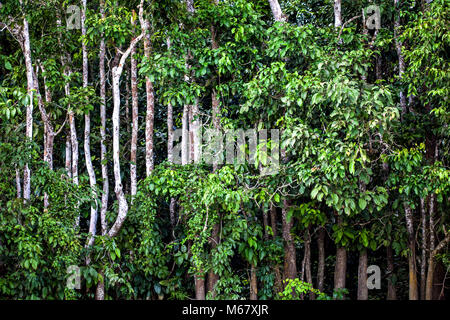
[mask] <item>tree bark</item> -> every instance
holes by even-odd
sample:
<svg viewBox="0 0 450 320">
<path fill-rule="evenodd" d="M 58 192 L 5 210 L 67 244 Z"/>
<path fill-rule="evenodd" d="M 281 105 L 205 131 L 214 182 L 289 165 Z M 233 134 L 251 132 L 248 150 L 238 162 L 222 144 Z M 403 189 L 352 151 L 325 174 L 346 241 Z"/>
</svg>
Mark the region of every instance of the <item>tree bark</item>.
<svg viewBox="0 0 450 320">
<path fill-rule="evenodd" d="M 392 248 L 390 245 L 386 248 L 387 250 L 386 254 L 387 260 L 387 265 L 388 283 L 387 300 L 397 300 L 396 292 L 396 288 L 393 282 L 392 281 L 392 276 L 394 271 L 393 252 Z"/>
<path fill-rule="evenodd" d="M 317 282 L 317 289 L 323 293 L 324 287 L 325 265 L 325 245 L 324 247 L 325 239 L 325 231 L 324 227 L 320 227 L 318 237 L 318 261 Z"/>
<path fill-rule="evenodd" d="M 339 28 L 342 27 L 342 23 L 341 6 L 341 0 L 334 0 L 334 24 L 335 28 Z"/>
<path fill-rule="evenodd" d="M 440 251 L 444 249 L 446 245 L 450 242 L 450 232 L 448 232 L 445 237 L 436 247 L 430 254 L 428 265 L 428 269 L 426 287 L 426 300 L 432 300 L 433 298 L 433 289 L 434 269 L 435 269 L 434 260 L 436 256 Z"/>
<path fill-rule="evenodd" d="M 420 201 L 421 219 L 422 240 L 421 247 L 421 254 L 420 277 L 420 296 L 421 300 L 425 300 L 426 274 L 427 251 L 427 225 L 425 199 L 421 197 Z"/>
<path fill-rule="evenodd" d="M 394 35 L 396 48 L 398 59 L 399 74 L 399 78 L 402 79 L 405 70 L 405 66 L 404 57 L 402 52 L 403 48 L 403 44 L 399 38 L 400 20 L 400 0 L 394 0 L 394 4 L 396 11 L 396 17 L 394 23 Z M 402 118 L 406 113 L 407 111 L 406 96 L 404 92 L 400 90 L 400 103 L 402 111 Z"/>
<path fill-rule="evenodd" d="M 409 300 L 418 300 L 419 296 L 417 281 L 416 259 L 415 246 L 415 238 L 413 222 L 413 218 L 411 208 L 406 203 L 404 206 L 408 237 L 408 243 L 409 251 L 408 255 L 409 275 Z"/>
<path fill-rule="evenodd" d="M 293 219 L 291 218 L 289 222 L 287 219 L 287 213 L 290 205 L 288 200 L 283 200 L 282 217 L 282 231 L 284 242 L 284 250 L 285 254 L 284 259 L 284 273 L 283 280 L 291 279 L 295 279 L 297 276 L 296 255 L 294 243 L 291 233 L 291 231 L 293 224 Z"/>
<path fill-rule="evenodd" d="M 283 13 L 279 4 L 278 0 L 269 0 L 270 7 L 275 21 L 284 22 L 287 20 L 285 15 Z"/>
<path fill-rule="evenodd" d="M 257 275 L 256 268 L 252 263 L 251 267 L 250 278 L 250 300 L 258 300 L 258 296 L 257 281 Z"/>
<path fill-rule="evenodd" d="M 347 252 L 345 248 L 346 247 L 338 246 L 337 249 L 336 254 L 336 258 L 334 278 L 334 289 L 342 289 L 346 288 L 346 279 L 347 257 Z M 338 216 L 337 221 L 338 225 L 342 225 L 342 217 Z"/>
<path fill-rule="evenodd" d="M 364 249 L 360 251 L 359 261 L 358 272 L 358 282 L 357 299 L 360 300 L 368 300 L 367 274 L 368 260 L 367 251 L 368 250 Z"/>
<path fill-rule="evenodd" d="M 130 55 L 131 63 L 131 80 L 132 102 L 132 118 L 131 141 L 130 164 L 130 178 L 131 200 L 136 195 L 137 191 L 137 150 L 138 128 L 138 98 L 137 75 L 137 62 L 134 56 L 136 53 L 136 48 L 133 48 Z M 135 25 L 135 22 L 132 23 Z"/>
<path fill-rule="evenodd" d="M 116 236 L 120 230 L 128 212 L 128 204 L 124 194 L 121 178 L 120 161 L 120 106 L 120 78 L 126 60 L 134 46 L 144 37 L 144 32 L 136 38 L 132 40 L 129 47 L 123 54 L 118 65 L 113 67 L 112 71 L 113 83 L 113 96 L 114 106 L 112 119 L 113 123 L 113 159 L 114 167 L 115 191 L 118 202 L 118 214 L 115 222 L 107 234 L 111 237 Z"/>
<path fill-rule="evenodd" d="M 85 116 L 84 146 L 84 148 L 86 167 L 88 173 L 92 196 L 95 201 L 95 206 L 91 206 L 91 212 L 89 224 L 89 234 L 87 247 L 93 246 L 96 233 L 96 229 L 98 213 L 97 203 L 96 182 L 96 178 L 91 155 L 90 146 L 91 120 L 89 111 Z M 85 39 L 82 39 L 82 55 L 83 85 L 84 89 L 88 87 L 88 54 Z M 82 0 L 81 19 L 81 28 L 82 36 L 86 38 L 86 29 L 85 22 L 86 18 L 87 0 Z M 90 257 L 88 254 L 86 262 L 88 265 L 90 262 Z"/>
<path fill-rule="evenodd" d="M 145 132 L 146 144 L 146 153 L 145 157 L 146 161 L 146 176 L 149 177 L 154 167 L 154 162 L 153 157 L 154 151 L 153 135 L 154 125 L 154 92 L 153 85 L 148 76 L 146 76 L 146 98 L 147 103 L 146 118 L 146 128 Z M 144 19 L 143 10 L 143 0 L 141 0 L 139 11 L 139 17 L 141 25 L 142 33 L 144 36 L 143 40 L 144 44 L 144 54 L 145 58 L 146 58 L 148 62 L 150 58 L 151 46 L 149 30 L 150 25 L 148 20 Z"/>
<path fill-rule="evenodd" d="M 22 46 L 25 59 L 26 72 L 27 82 L 27 92 L 29 96 L 29 103 L 26 108 L 26 137 L 28 141 L 32 141 L 33 135 L 33 91 L 36 87 L 34 82 L 32 60 L 30 42 L 28 19 L 25 16 L 23 19 L 23 27 L 22 31 L 23 41 L 23 46 Z M 23 191 L 23 195 L 24 201 L 30 200 L 31 192 L 31 171 L 27 162 L 24 168 Z"/>
</svg>

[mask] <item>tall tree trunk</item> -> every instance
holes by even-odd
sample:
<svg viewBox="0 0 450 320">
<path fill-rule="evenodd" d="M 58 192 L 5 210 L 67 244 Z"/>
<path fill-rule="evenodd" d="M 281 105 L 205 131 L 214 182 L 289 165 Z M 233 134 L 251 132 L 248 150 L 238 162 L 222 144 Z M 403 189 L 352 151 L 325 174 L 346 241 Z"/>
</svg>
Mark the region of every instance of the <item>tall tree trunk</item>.
<svg viewBox="0 0 450 320">
<path fill-rule="evenodd" d="M 317 282 L 317 289 L 323 293 L 324 287 L 325 265 L 325 231 L 324 227 L 320 227 L 318 237 L 317 244 L 318 242 L 318 261 Z"/>
<path fill-rule="evenodd" d="M 137 75 L 137 62 L 135 56 L 136 52 L 136 48 L 133 48 L 130 55 L 131 63 L 131 80 L 132 102 L 132 118 L 131 141 L 130 164 L 130 177 L 131 200 L 136 195 L 137 191 L 137 150 L 138 128 L 138 98 Z M 133 25 L 135 24 L 133 21 Z"/>
<path fill-rule="evenodd" d="M 290 204 L 289 201 L 285 199 L 283 202 L 282 215 L 282 230 L 284 242 L 284 250 L 285 254 L 284 259 L 284 273 L 283 280 L 291 279 L 295 279 L 297 276 L 296 255 L 294 243 L 291 233 L 291 230 L 293 225 L 293 221 L 292 217 L 288 222 L 287 215 Z"/>
<path fill-rule="evenodd" d="M 215 130 L 220 130 L 220 120 L 219 101 L 214 87 L 211 94 L 212 106 L 212 119 L 213 125 Z M 208 290 L 214 298 L 216 294 L 215 289 L 216 284 L 219 279 L 219 275 L 214 272 L 214 270 L 210 270 L 208 277 Z M 213 230 L 210 243 L 211 251 L 215 249 L 220 241 L 219 236 L 220 226 L 218 222 L 213 226 Z M 216 40 L 216 32 L 214 26 L 211 26 L 211 48 L 214 50 L 218 49 L 218 44 Z M 197 136 L 194 140 L 194 148 L 198 149 L 199 148 L 198 144 L 200 143 L 198 136 L 199 136 L 199 121 L 194 124 L 195 130 L 193 135 Z M 218 165 L 215 163 L 213 163 L 213 172 L 218 169 Z M 199 159 L 197 154 L 194 161 L 198 161 Z M 198 105 L 195 110 L 198 112 Z M 199 154 L 198 150 L 196 153 Z M 217 4 L 217 1 L 214 2 Z"/>
<path fill-rule="evenodd" d="M 405 214 L 405 218 L 407 227 L 409 252 L 408 254 L 409 276 L 409 300 L 418 300 L 419 296 L 417 280 L 416 260 L 415 245 L 415 237 L 412 211 L 408 204 L 404 204 Z"/>
<path fill-rule="evenodd" d="M 334 289 L 342 289 L 346 288 L 346 279 L 347 257 L 347 253 L 346 248 L 338 245 L 336 253 L 336 258 L 334 278 Z M 338 216 L 337 221 L 338 225 L 342 225 L 342 217 Z"/>
<path fill-rule="evenodd" d="M 68 177 L 71 178 L 72 176 L 71 165 L 72 167 L 71 150 L 71 145 L 70 134 L 70 130 L 67 130 L 66 137 L 65 159 L 65 170 L 66 172 Z"/>
<path fill-rule="evenodd" d="M 313 284 L 312 276 L 311 263 L 311 242 L 310 227 L 308 227 L 305 232 L 305 236 L 304 241 L 305 239 L 305 258 L 304 256 L 305 264 L 305 270 L 306 282 L 311 284 L 312 286 Z M 309 295 L 310 300 L 314 300 L 315 299 L 315 295 L 311 292 Z"/>
<path fill-rule="evenodd" d="M 146 116 L 146 128 L 145 132 L 146 144 L 146 153 L 145 157 L 146 161 L 146 177 L 150 176 L 154 166 L 153 154 L 154 154 L 153 132 L 154 124 L 154 92 L 153 85 L 148 76 L 146 76 L 146 99 L 147 103 Z M 150 25 L 148 20 L 144 18 L 143 9 L 143 0 L 141 0 L 139 11 L 139 17 L 143 35 L 144 33 L 144 55 L 148 62 L 150 58 L 151 47 L 149 29 Z"/>
<path fill-rule="evenodd" d="M 89 224 L 89 238 L 87 246 L 89 247 L 93 245 L 96 233 L 97 217 L 97 207 L 96 178 L 94 168 L 92 162 L 90 147 L 91 121 L 89 110 L 85 116 L 84 145 L 84 151 L 86 164 L 86 168 L 88 173 L 92 196 L 96 204 L 91 206 L 91 212 Z M 86 27 L 85 23 L 86 19 L 87 0 L 82 0 L 81 19 L 81 30 L 83 38 L 82 45 L 82 59 L 83 81 L 83 87 L 88 88 L 88 54 L 86 44 L 84 37 L 86 37 Z M 88 255 L 85 263 L 90 264 L 90 255 Z"/>
<path fill-rule="evenodd" d="M 335 28 L 339 28 L 342 27 L 342 23 L 341 6 L 341 0 L 334 0 L 334 24 Z"/>
<path fill-rule="evenodd" d="M 426 300 L 432 300 L 433 298 L 433 290 L 434 268 L 435 270 L 434 260 L 437 254 L 445 248 L 450 241 L 450 232 L 448 232 L 445 237 L 436 247 L 433 251 L 431 251 L 428 264 L 428 269 L 426 287 Z"/>
<path fill-rule="evenodd" d="M 272 203 L 270 206 L 270 219 L 271 227 L 273 235 L 273 239 L 277 238 L 278 233 L 277 228 L 276 208 Z M 280 266 L 278 264 L 274 264 L 273 269 L 274 267 L 275 281 L 275 286 L 274 290 L 276 294 L 277 293 L 281 292 L 282 288 L 282 278 L 280 270 Z"/>
<path fill-rule="evenodd" d="M 278 22 L 285 21 L 286 21 L 286 17 L 284 15 L 279 4 L 278 0 L 269 0 L 269 2 L 273 16 L 275 21 L 280 21 Z"/>
<path fill-rule="evenodd" d="M 399 74 L 399 78 L 402 80 L 405 69 L 405 65 L 404 58 L 402 50 L 403 50 L 403 44 L 399 38 L 400 20 L 400 0 L 394 0 L 394 3 L 396 11 L 396 17 L 394 23 L 394 35 L 396 48 L 398 59 Z M 404 92 L 400 90 L 400 103 L 402 111 L 402 118 L 406 113 L 407 111 L 406 96 Z"/>
<path fill-rule="evenodd" d="M 421 254 L 420 277 L 420 296 L 421 300 L 425 300 L 426 274 L 427 251 L 427 225 L 425 199 L 421 197 L 420 201 L 421 221 L 422 239 L 421 248 Z"/>
<path fill-rule="evenodd" d="M 368 260 L 367 251 L 368 250 L 364 249 L 360 251 L 359 259 L 358 274 L 358 280 L 357 299 L 360 300 L 368 300 L 367 274 Z"/>
<path fill-rule="evenodd" d="M 32 60 L 30 42 L 28 19 L 25 16 L 23 19 L 23 28 L 22 32 L 23 40 L 23 52 L 25 59 L 26 72 L 27 82 L 27 93 L 30 98 L 29 103 L 26 108 L 26 137 L 28 141 L 32 141 L 33 135 L 33 95 L 33 91 L 36 87 L 34 82 Z M 30 200 L 31 192 L 31 173 L 28 162 L 26 163 L 24 169 L 23 192 L 23 197 L 25 201 Z"/>
<path fill-rule="evenodd" d="M 121 178 L 120 159 L 120 84 L 120 78 L 126 60 L 134 46 L 144 37 L 144 32 L 136 38 L 132 40 L 128 49 L 123 54 L 118 64 L 112 68 L 113 88 L 113 96 L 114 106 L 112 119 L 113 123 L 113 159 L 114 167 L 115 191 L 118 202 L 118 214 L 116 220 L 107 234 L 111 237 L 116 236 L 120 230 L 128 212 L 128 204 L 124 194 Z"/>
<path fill-rule="evenodd" d="M 394 272 L 393 251 L 391 245 L 390 245 L 385 249 L 387 250 L 386 254 L 387 262 L 388 285 L 387 298 L 387 300 L 397 300 L 396 291 L 395 285 L 394 284 L 392 280 L 393 272 Z"/>
<path fill-rule="evenodd" d="M 108 229 L 106 219 L 106 213 L 108 205 L 109 185 L 107 159 L 106 138 L 106 85 L 105 62 L 106 45 L 105 44 L 104 36 L 102 33 L 99 49 L 99 66 L 100 88 L 100 119 L 101 123 L 100 128 L 100 154 L 102 178 L 102 193 L 100 215 L 101 233 L 103 236 L 107 234 Z M 103 268 L 99 272 L 101 279 L 98 283 L 96 288 L 95 299 L 98 300 L 104 300 L 105 293 L 104 274 Z M 100 0 L 100 11 L 102 18 L 105 18 L 104 5 L 104 1 Z"/>
<path fill-rule="evenodd" d="M 257 273 L 256 268 L 252 263 L 251 267 L 250 276 L 250 300 L 258 300 L 257 278 Z"/>
<path fill-rule="evenodd" d="M 206 295 L 205 294 L 205 285 L 204 272 L 200 271 L 200 274 L 196 274 L 194 277 L 195 287 L 195 292 L 196 300 L 205 300 Z"/>
<path fill-rule="evenodd" d="M 173 105 L 169 101 L 167 112 L 167 128 L 168 132 L 167 136 L 168 138 L 167 147 L 168 161 L 173 164 L 173 155 L 174 139 L 174 135 L 173 112 Z M 175 198 L 171 198 L 170 202 L 169 211 L 169 215 L 172 228 L 172 233 L 174 239 L 175 237 L 174 233 L 175 223 L 175 210 L 176 202 Z M 171 46 L 170 38 L 167 38 L 167 47 L 169 51 Z"/>
</svg>

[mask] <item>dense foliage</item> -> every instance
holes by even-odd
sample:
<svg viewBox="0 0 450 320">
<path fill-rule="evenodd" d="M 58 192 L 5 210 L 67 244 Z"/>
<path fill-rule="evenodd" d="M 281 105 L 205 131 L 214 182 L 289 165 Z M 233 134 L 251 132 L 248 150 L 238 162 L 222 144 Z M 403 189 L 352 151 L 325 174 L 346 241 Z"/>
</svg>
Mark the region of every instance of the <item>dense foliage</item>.
<svg viewBox="0 0 450 320">
<path fill-rule="evenodd" d="M 449 1 L 335 0 L 280 1 L 283 18 L 273 15 L 273 0 L 124 1 L 118 0 L 88 1 L 81 30 L 66 28 L 67 9 L 71 4 L 83 9 L 83 1 L 19 1 L 0 2 L 0 299 L 222 299 L 442 299 L 447 295 L 450 185 L 449 172 Z M 202 160 L 179 164 L 173 162 L 174 144 L 195 140 L 195 134 L 213 128 L 222 130 L 279 129 L 280 145 L 271 136 L 258 144 L 256 161 L 251 161 L 251 147 L 244 145 L 245 162 L 209 164 Z M 263 148 L 279 152 L 280 169 L 271 174 L 260 174 L 269 161 L 261 156 Z M 381 288 L 367 291 L 367 266 L 381 267 Z M 371 14 L 365 9 L 375 3 L 380 10 L 381 29 L 370 29 L 364 22 Z M 81 288 L 67 286 L 73 266 L 79 266 Z M 188 128 L 188 136 L 172 136 L 174 129 Z M 137 66 L 126 59 L 128 47 Z M 336 26 L 337 2 L 342 22 Z M 133 82 L 133 67 L 137 72 L 137 82 Z M 25 184 L 30 177 L 30 195 Z"/>
</svg>

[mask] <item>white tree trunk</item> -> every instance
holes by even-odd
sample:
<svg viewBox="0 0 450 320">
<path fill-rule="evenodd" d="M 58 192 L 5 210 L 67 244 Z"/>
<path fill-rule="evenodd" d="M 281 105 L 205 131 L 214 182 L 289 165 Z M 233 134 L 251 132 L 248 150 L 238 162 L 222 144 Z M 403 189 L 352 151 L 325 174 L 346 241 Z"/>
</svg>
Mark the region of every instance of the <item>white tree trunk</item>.
<svg viewBox="0 0 450 320">
<path fill-rule="evenodd" d="M 154 154 L 153 132 L 154 128 L 154 92 L 153 85 L 148 76 L 146 76 L 146 99 L 147 103 L 146 118 L 146 127 L 145 131 L 146 147 L 146 177 L 150 176 L 154 166 L 153 154 Z M 144 54 L 147 59 L 150 59 L 150 53 L 151 49 L 150 45 L 149 22 L 147 19 L 144 19 L 143 10 L 143 0 L 141 2 L 139 8 L 139 17 L 141 25 L 142 33 L 144 36 Z"/>
<path fill-rule="evenodd" d="M 341 5 L 341 0 L 334 0 L 334 24 L 335 28 L 340 28 L 342 25 Z"/>
<path fill-rule="evenodd" d="M 269 0 L 269 2 L 273 16 L 275 21 L 286 21 L 286 17 L 284 16 L 280 6 L 278 0 Z"/>
<path fill-rule="evenodd" d="M 26 108 L 26 136 L 27 140 L 31 141 L 33 134 L 33 102 L 34 98 L 33 95 L 33 91 L 35 88 L 33 73 L 32 61 L 30 43 L 28 20 L 25 17 L 23 20 L 23 29 L 22 33 L 23 37 L 23 47 L 25 60 L 27 81 L 27 90 L 29 97 L 29 103 Z M 26 162 L 24 170 L 23 193 L 23 197 L 26 201 L 30 199 L 31 189 L 31 173 L 28 162 L 27 164 Z"/>
<path fill-rule="evenodd" d="M 126 60 L 134 46 L 143 38 L 144 34 L 141 34 L 131 42 L 129 47 L 123 54 L 118 65 L 113 67 L 112 71 L 113 85 L 113 98 L 114 104 L 112 120 L 113 122 L 113 159 L 114 167 L 115 191 L 119 206 L 118 210 L 118 214 L 115 222 L 107 234 L 111 237 L 116 236 L 120 230 L 128 211 L 128 204 L 123 191 L 120 170 L 120 119 L 120 78 Z"/>
</svg>

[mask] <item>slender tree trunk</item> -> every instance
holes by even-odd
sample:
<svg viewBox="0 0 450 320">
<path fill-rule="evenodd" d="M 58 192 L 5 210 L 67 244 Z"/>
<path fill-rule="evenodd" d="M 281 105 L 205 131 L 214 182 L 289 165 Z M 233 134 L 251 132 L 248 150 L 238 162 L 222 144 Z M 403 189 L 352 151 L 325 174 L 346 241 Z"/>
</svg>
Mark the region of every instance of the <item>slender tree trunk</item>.
<svg viewBox="0 0 450 320">
<path fill-rule="evenodd" d="M 194 277 L 195 286 L 195 290 L 196 300 L 205 300 L 205 285 L 204 272 L 200 271 L 200 275 L 196 274 Z"/>
<path fill-rule="evenodd" d="M 415 246 L 415 235 L 414 231 L 412 211 L 409 205 L 405 204 L 405 216 L 407 228 L 409 253 L 408 254 L 409 276 L 409 300 L 419 300 L 419 295 L 417 281 L 416 259 Z"/>
<path fill-rule="evenodd" d="M 211 293 L 212 297 L 215 298 L 216 294 L 215 288 L 216 284 L 219 279 L 219 276 L 212 269 L 208 274 L 207 290 Z M 213 226 L 210 243 L 211 249 L 211 253 L 216 248 L 219 243 L 220 239 L 219 238 L 220 225 L 217 223 L 213 225 Z"/>
<path fill-rule="evenodd" d="M 257 278 L 257 273 L 256 268 L 252 263 L 251 267 L 250 278 L 250 300 L 258 300 Z"/>
<path fill-rule="evenodd" d="M 273 16 L 275 21 L 286 21 L 286 17 L 284 15 L 279 4 L 278 0 L 269 0 L 269 2 Z"/>
<path fill-rule="evenodd" d="M 123 54 L 118 65 L 113 67 L 112 71 L 113 83 L 113 97 L 114 105 L 112 121 L 113 119 L 113 159 L 114 167 L 115 191 L 118 202 L 118 214 L 115 222 L 107 234 L 111 237 L 116 236 L 120 230 L 128 212 L 128 204 L 124 194 L 121 178 L 120 161 L 120 83 L 120 78 L 126 60 L 134 46 L 144 37 L 144 32 L 136 38 L 132 40 L 128 49 Z"/>
<path fill-rule="evenodd" d="M 402 52 L 403 48 L 403 44 L 399 38 L 400 20 L 400 0 L 394 0 L 394 4 L 396 9 L 396 17 L 394 23 L 394 35 L 396 48 L 398 59 L 399 74 L 399 78 L 402 79 L 405 70 L 405 66 L 404 57 Z M 406 115 L 407 110 L 406 97 L 404 92 L 400 90 L 400 103 L 402 111 L 402 116 Z"/>
<path fill-rule="evenodd" d="M 92 162 L 90 147 L 91 122 L 90 111 L 85 114 L 84 146 L 84 151 L 86 164 L 86 168 L 88 173 L 92 196 L 95 201 L 95 205 L 91 206 L 91 212 L 89 224 L 89 238 L 87 246 L 89 247 L 93 245 L 96 233 L 97 217 L 97 207 L 96 178 L 94 168 Z M 82 44 L 82 59 L 83 81 L 83 87 L 88 88 L 88 55 L 86 43 L 83 39 Z M 86 38 L 86 27 L 85 23 L 86 19 L 87 0 L 82 0 L 81 19 L 81 28 L 82 36 Z M 90 264 L 90 255 L 88 255 L 85 263 Z"/>
<path fill-rule="evenodd" d="M 428 264 L 428 269 L 426 287 L 426 300 L 432 300 L 433 298 L 433 290 L 434 268 L 435 270 L 434 260 L 437 254 L 445 248 L 450 241 L 450 232 L 448 233 L 447 233 L 445 237 L 436 247 L 433 251 L 431 251 Z"/>
<path fill-rule="evenodd" d="M 357 299 L 360 300 L 368 300 L 367 274 L 368 262 L 367 250 L 365 249 L 364 249 L 360 251 L 359 261 L 358 272 L 358 282 Z"/>
<path fill-rule="evenodd" d="M 304 237 L 305 243 L 305 258 L 304 256 L 305 264 L 305 270 L 306 282 L 311 284 L 312 286 L 313 282 L 312 278 L 311 261 L 311 237 L 309 227 L 308 227 L 305 232 L 305 239 Z M 314 300 L 316 298 L 315 297 L 314 293 L 310 293 L 309 296 L 310 300 Z"/>
<path fill-rule="evenodd" d="M 99 55 L 99 65 L 100 87 L 100 119 L 101 123 L 100 128 L 100 154 L 102 178 L 103 185 L 102 190 L 101 208 L 100 212 L 101 228 L 102 235 L 105 235 L 107 232 L 106 213 L 108 205 L 109 185 L 107 160 L 106 137 L 106 85 L 105 62 L 105 56 L 106 50 L 105 41 L 103 35 L 100 42 Z M 100 9 L 102 18 L 105 18 L 104 7 L 104 3 L 103 0 L 101 2 Z"/>
<path fill-rule="evenodd" d="M 420 201 L 421 219 L 422 238 L 421 249 L 421 254 L 420 277 L 420 296 L 421 300 L 425 300 L 426 280 L 426 273 L 427 251 L 427 225 L 425 199 L 421 197 Z"/>
<path fill-rule="evenodd" d="M 334 286 L 335 290 L 338 289 L 342 289 L 346 288 L 346 280 L 347 258 L 347 252 L 345 248 L 346 247 L 338 246 L 337 249 L 336 254 L 336 258 L 334 278 Z M 342 217 L 338 216 L 337 221 L 338 225 L 342 225 Z"/>
<path fill-rule="evenodd" d="M 100 119 L 101 123 L 100 128 L 100 154 L 102 178 L 102 191 L 100 215 L 101 233 L 103 236 L 107 234 L 108 230 L 106 219 L 106 213 L 108 205 L 109 185 L 107 159 L 107 151 L 105 143 L 106 141 L 106 85 L 105 62 L 106 47 L 103 33 L 102 36 L 99 48 L 99 66 L 100 88 Z M 104 274 L 104 270 L 100 268 L 99 274 L 101 275 L 101 279 L 98 283 L 96 288 L 95 299 L 98 300 L 104 300 L 105 293 Z M 102 18 L 105 18 L 104 5 L 104 1 L 100 0 L 100 11 Z"/>
<path fill-rule="evenodd" d="M 132 119 L 131 142 L 130 165 L 131 195 L 132 200 L 137 192 L 137 150 L 138 128 L 138 98 L 137 75 L 137 62 L 134 56 L 136 53 L 136 48 L 133 48 L 131 52 L 131 80 L 132 102 Z"/>
<path fill-rule="evenodd" d="M 20 175 L 20 170 L 16 167 L 15 171 L 16 173 L 16 187 L 17 197 L 19 200 L 22 196 L 21 184 Z"/>
<path fill-rule="evenodd" d="M 323 292 L 324 288 L 325 266 L 325 231 L 324 227 L 320 227 L 317 241 L 318 243 L 318 261 L 317 282 L 317 289 L 322 292 Z"/>
<path fill-rule="evenodd" d="M 276 264 L 272 267 L 274 268 L 275 280 L 275 286 L 274 290 L 276 294 L 277 293 L 281 292 L 282 288 L 282 278 L 280 270 L 280 265 Z M 270 219 L 271 227 L 273 235 L 273 239 L 274 239 L 278 236 L 276 217 L 276 208 L 275 206 L 271 204 L 270 207 Z"/>
<path fill-rule="evenodd" d="M 396 291 L 395 285 L 394 284 L 392 280 L 392 276 L 394 271 L 393 252 L 392 248 L 390 245 L 386 248 L 387 250 L 386 255 L 387 261 L 387 265 L 388 283 L 387 300 L 397 300 Z"/>
<path fill-rule="evenodd" d="M 287 219 L 287 213 L 290 205 L 288 200 L 283 200 L 282 217 L 282 227 L 284 243 L 284 250 L 285 254 L 284 259 L 284 277 L 283 275 L 284 280 L 291 279 L 295 279 L 297 276 L 296 255 L 294 243 L 291 233 L 291 231 L 293 224 L 293 219 L 291 218 L 289 222 Z"/>
<path fill-rule="evenodd" d="M 154 120 L 154 92 L 153 85 L 148 76 L 146 76 L 146 98 L 147 103 L 146 118 L 146 128 L 145 132 L 146 142 L 146 177 L 150 176 L 154 166 L 153 154 L 154 152 L 153 134 Z M 145 58 L 149 61 L 150 57 L 151 47 L 149 29 L 150 25 L 148 20 L 144 19 L 143 10 L 143 0 L 141 0 L 139 11 L 139 17 L 141 25 L 142 31 L 144 35 L 143 42 L 144 40 L 144 54 Z"/>
<path fill-rule="evenodd" d="M 33 135 L 33 91 L 36 87 L 34 82 L 32 60 L 30 43 L 29 28 L 28 21 L 25 16 L 23 19 L 23 28 L 22 32 L 23 40 L 23 51 L 25 59 L 26 70 L 27 84 L 27 93 L 30 98 L 29 103 L 26 108 L 26 137 L 28 141 L 32 141 Z M 26 163 L 24 168 L 23 191 L 23 197 L 25 201 L 30 200 L 31 192 L 31 173 L 28 162 Z"/>
<path fill-rule="evenodd" d="M 342 27 L 342 23 L 341 6 L 341 0 L 334 0 L 334 24 L 335 28 L 339 28 Z"/>
<path fill-rule="evenodd" d="M 66 139 L 65 158 L 65 169 L 68 177 L 71 178 L 72 176 L 71 165 L 72 167 L 71 150 L 71 144 L 70 135 L 70 131 L 69 129 L 66 135 Z"/>
</svg>

